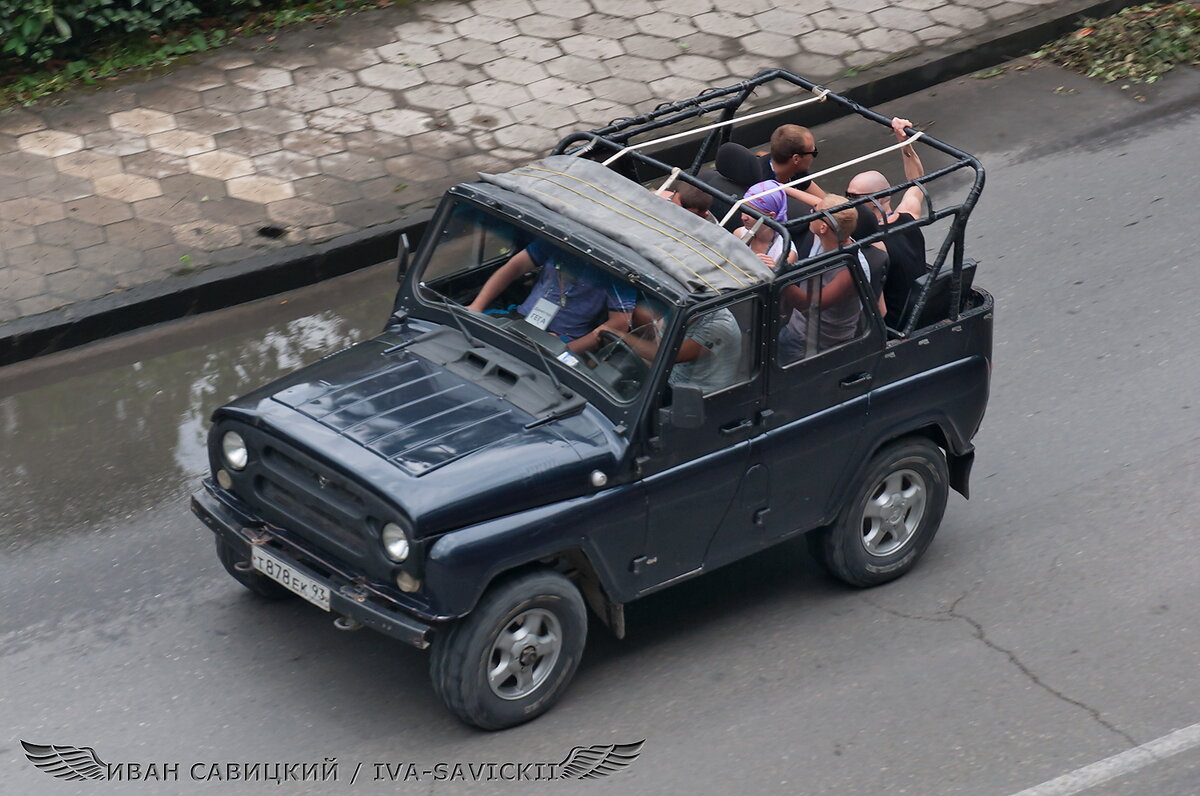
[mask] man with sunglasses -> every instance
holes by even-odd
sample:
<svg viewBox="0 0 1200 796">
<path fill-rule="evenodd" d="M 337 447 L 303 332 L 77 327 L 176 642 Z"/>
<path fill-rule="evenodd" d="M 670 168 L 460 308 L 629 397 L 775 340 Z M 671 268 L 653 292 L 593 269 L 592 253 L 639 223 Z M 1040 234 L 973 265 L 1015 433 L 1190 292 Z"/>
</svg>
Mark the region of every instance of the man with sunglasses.
<svg viewBox="0 0 1200 796">
<path fill-rule="evenodd" d="M 818 154 L 813 134 L 807 127 L 786 123 L 776 128 L 771 137 L 769 153 L 756 155 L 740 143 L 729 142 L 718 148 L 714 169 L 702 174 L 702 178 L 719 189 L 731 194 L 741 195 L 753 184 L 772 179 L 783 184 L 806 176 Z M 799 190 L 789 189 L 789 214 L 796 217 L 808 214 L 826 193 L 812 181 L 805 181 L 796 186 Z M 717 200 L 713 211 L 722 217 L 728 209 L 728 204 Z"/>
<path fill-rule="evenodd" d="M 884 239 L 889 262 L 884 289 L 884 295 L 888 311 L 887 323 L 894 328 L 901 322 L 913 285 L 927 271 L 925 243 L 920 226 L 896 232 L 889 232 Z M 925 210 L 924 193 L 914 185 L 905 191 L 894 211 L 890 195 L 881 195 L 864 205 L 873 212 L 877 223 L 887 227 L 923 217 Z M 847 189 L 847 197 L 852 200 L 887 190 L 891 186 L 886 177 L 878 171 L 866 171 L 857 174 L 851 179 Z M 924 175 L 924 167 L 913 147 L 909 145 L 900 149 L 906 180 L 914 180 Z M 891 123 L 893 134 L 898 142 L 905 142 L 909 137 L 905 131 L 913 125 L 908 119 L 893 118 Z"/>
</svg>

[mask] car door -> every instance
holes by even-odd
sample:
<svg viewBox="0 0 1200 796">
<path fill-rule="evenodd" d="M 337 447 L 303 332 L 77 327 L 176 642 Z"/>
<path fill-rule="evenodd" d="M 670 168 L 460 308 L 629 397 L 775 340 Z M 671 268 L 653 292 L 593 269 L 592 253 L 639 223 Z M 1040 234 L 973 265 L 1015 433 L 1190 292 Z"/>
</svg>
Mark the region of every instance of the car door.
<svg viewBox="0 0 1200 796">
<path fill-rule="evenodd" d="M 774 286 L 771 307 L 774 330 L 769 345 L 768 392 L 764 411 L 769 416 L 764 433 L 755 439 L 752 456 L 763 463 L 769 472 L 770 510 L 763 524 L 768 541 L 795 531 L 811 529 L 831 519 L 835 489 L 847 472 L 865 457 L 863 430 L 869 409 L 869 393 L 885 343 L 884 329 L 869 284 L 856 255 L 848 254 L 835 260 L 819 273 L 804 279 L 783 279 Z M 789 291 L 794 286 L 813 296 L 820 296 L 818 285 L 828 284 L 848 268 L 856 287 L 847 304 L 831 307 L 810 306 L 801 311 L 790 306 Z M 801 312 L 805 340 L 796 345 L 797 312 Z M 815 335 L 815 344 L 809 345 L 806 337 Z"/>
<path fill-rule="evenodd" d="M 677 361 L 667 379 L 679 384 L 691 377 L 703 380 L 704 423 L 698 428 L 683 428 L 669 422 L 658 425 L 659 440 L 641 461 L 648 504 L 648 516 L 645 553 L 633 566 L 642 593 L 700 569 L 710 541 L 726 516 L 750 465 L 751 440 L 761 432 L 764 385 L 762 362 L 762 331 L 766 288 L 752 296 L 692 313 L 684 332 L 685 341 L 694 331 L 710 345 L 724 333 L 724 345 L 730 346 L 728 329 L 737 329 L 736 349 L 722 352 L 736 363 L 719 373 L 697 373 Z M 663 387 L 664 405 L 668 404 L 672 388 L 669 383 Z"/>
</svg>

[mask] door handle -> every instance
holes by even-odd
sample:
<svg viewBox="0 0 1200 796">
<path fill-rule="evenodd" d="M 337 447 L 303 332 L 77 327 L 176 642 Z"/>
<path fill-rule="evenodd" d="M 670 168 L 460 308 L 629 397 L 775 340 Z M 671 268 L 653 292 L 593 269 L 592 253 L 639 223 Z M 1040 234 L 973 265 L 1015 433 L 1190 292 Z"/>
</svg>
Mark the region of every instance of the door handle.
<svg viewBox="0 0 1200 796">
<path fill-rule="evenodd" d="M 873 377 L 871 373 L 866 372 L 862 372 L 845 378 L 839 382 L 841 387 L 846 388 L 852 388 L 869 383 Z"/>
<path fill-rule="evenodd" d="M 744 430 L 751 428 L 754 422 L 750 419 L 743 419 L 743 420 L 724 426 L 720 427 L 719 431 L 723 435 L 732 435 Z"/>
</svg>

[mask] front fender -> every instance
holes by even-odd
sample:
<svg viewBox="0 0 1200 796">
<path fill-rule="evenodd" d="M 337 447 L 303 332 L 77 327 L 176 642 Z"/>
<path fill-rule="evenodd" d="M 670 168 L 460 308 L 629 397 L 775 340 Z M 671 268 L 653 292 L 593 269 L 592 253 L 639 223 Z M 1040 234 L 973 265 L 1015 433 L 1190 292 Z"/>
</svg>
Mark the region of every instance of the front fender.
<svg viewBox="0 0 1200 796">
<path fill-rule="evenodd" d="M 425 565 L 425 590 L 438 616 L 461 617 L 470 612 L 489 584 L 507 571 L 577 548 L 589 559 L 606 593 L 616 602 L 628 602 L 636 591 L 627 564 L 640 553 L 645 537 L 646 511 L 644 493 L 640 483 L 617 486 L 605 491 L 515 513 L 444 534 L 431 545 Z"/>
</svg>

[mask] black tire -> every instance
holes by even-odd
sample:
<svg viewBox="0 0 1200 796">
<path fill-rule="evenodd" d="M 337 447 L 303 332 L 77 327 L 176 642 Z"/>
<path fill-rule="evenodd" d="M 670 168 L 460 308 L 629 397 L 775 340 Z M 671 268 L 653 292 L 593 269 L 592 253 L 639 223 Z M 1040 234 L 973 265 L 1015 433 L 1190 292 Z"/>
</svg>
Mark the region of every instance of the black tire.
<svg viewBox="0 0 1200 796">
<path fill-rule="evenodd" d="M 218 559 L 229 574 L 251 592 L 264 599 L 275 601 L 289 598 L 295 596 L 289 590 L 259 572 L 251 571 L 243 572 L 236 568 L 237 563 L 246 563 L 247 559 L 240 557 L 228 543 L 218 536 L 215 541 Z"/>
<path fill-rule="evenodd" d="M 942 450 L 925 438 L 906 438 L 883 448 L 870 461 L 859 484 L 831 526 L 809 534 L 810 550 L 832 575 L 853 586 L 870 587 L 896 579 L 909 571 L 929 546 L 940 525 L 948 497 L 948 469 Z"/>
<path fill-rule="evenodd" d="M 561 696 L 575 673 L 586 642 L 587 618 L 584 602 L 577 588 L 565 576 L 549 570 L 522 574 L 489 588 L 470 615 L 434 636 L 429 670 L 435 691 L 460 720 L 486 730 L 503 729 L 531 720 L 549 709 Z M 524 646 L 516 656 L 510 652 Z"/>
</svg>

